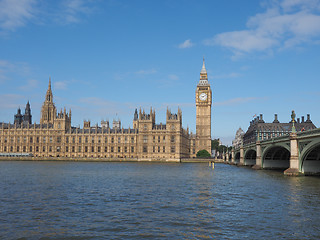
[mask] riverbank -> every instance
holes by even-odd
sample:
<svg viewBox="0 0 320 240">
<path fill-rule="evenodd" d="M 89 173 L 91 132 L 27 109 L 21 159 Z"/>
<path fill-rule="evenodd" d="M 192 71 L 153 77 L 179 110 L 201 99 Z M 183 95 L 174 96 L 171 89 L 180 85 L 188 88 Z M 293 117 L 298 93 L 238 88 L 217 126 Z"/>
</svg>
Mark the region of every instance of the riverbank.
<svg viewBox="0 0 320 240">
<path fill-rule="evenodd" d="M 198 163 L 219 162 L 223 162 L 216 159 L 210 158 L 194 158 L 174 159 L 150 159 L 144 158 L 140 159 L 136 158 L 95 158 L 89 157 L 91 158 L 67 157 L 9 157 L 11 158 L 5 157 L 0 157 L 0 161 L 60 161 L 81 162 L 171 162 L 175 163 L 179 162 L 184 163 Z"/>
</svg>

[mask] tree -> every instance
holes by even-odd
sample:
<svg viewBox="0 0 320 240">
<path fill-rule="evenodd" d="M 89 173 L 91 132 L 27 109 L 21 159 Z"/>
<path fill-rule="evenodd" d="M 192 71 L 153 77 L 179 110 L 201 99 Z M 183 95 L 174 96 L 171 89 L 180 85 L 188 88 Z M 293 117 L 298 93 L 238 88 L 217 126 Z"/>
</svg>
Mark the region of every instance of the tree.
<svg viewBox="0 0 320 240">
<path fill-rule="evenodd" d="M 196 155 L 198 158 L 210 158 L 211 156 L 209 152 L 207 150 L 203 149 L 203 150 L 198 151 Z"/>
</svg>

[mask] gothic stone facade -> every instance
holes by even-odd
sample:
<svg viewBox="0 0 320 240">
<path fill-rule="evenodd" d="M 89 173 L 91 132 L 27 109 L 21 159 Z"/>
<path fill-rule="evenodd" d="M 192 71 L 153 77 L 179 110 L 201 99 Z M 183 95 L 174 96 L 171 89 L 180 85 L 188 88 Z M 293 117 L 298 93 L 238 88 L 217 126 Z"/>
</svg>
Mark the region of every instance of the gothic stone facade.
<svg viewBox="0 0 320 240">
<path fill-rule="evenodd" d="M 91 127 L 89 121 L 84 121 L 84 128 L 76 128 L 71 125 L 71 109 L 68 113 L 65 109 L 57 113 L 53 98 L 50 78 L 48 88 L 41 112 L 40 124 L 23 121 L 12 124 L 8 123 L 0 123 L 0 153 L 16 155 L 23 154 L 28 154 L 40 158 L 54 157 L 81 158 L 120 159 L 152 160 L 179 161 L 183 158 L 191 158 L 195 157 L 198 150 L 207 149 L 210 153 L 211 135 L 211 90 L 207 79 L 207 75 L 204 63 L 200 75 L 200 80 L 196 92 L 196 102 L 197 120 L 196 122 L 197 134 L 189 133 L 189 129 L 182 128 L 182 113 L 179 108 L 177 113 L 173 113 L 168 109 L 166 115 L 166 124 L 156 124 L 155 119 L 155 111 L 151 108 L 149 114 L 142 110 L 134 112 L 133 128 L 124 129 L 117 124 L 110 128 L 108 122 L 103 122 L 101 127 L 97 126 Z"/>
</svg>

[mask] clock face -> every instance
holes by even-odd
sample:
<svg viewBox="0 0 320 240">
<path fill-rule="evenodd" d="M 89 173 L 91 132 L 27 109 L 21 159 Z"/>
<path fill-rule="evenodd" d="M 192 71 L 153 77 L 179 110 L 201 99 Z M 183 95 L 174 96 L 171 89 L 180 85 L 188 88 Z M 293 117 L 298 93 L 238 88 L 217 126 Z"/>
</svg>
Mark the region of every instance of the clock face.
<svg viewBox="0 0 320 240">
<path fill-rule="evenodd" d="M 199 95 L 199 99 L 202 101 L 205 101 L 207 98 L 207 94 L 206 93 L 202 93 Z"/>
</svg>

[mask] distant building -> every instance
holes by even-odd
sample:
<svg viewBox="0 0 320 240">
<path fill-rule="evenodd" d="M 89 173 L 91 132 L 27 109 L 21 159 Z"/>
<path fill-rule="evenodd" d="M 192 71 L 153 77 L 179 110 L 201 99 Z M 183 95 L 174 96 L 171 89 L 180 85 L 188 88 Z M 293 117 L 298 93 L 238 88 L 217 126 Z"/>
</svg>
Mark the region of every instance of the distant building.
<svg viewBox="0 0 320 240">
<path fill-rule="evenodd" d="M 18 113 L 14 115 L 14 123 L 18 125 L 25 124 L 32 124 L 32 120 L 31 109 L 29 101 L 28 101 L 26 105 L 25 112 L 24 116 L 23 114 L 22 116 L 20 107 L 18 108 L 17 112 Z"/>
<path fill-rule="evenodd" d="M 14 117 L 14 124 L 8 123 L 0 123 L 0 153 L 15 155 L 12 153 L 27 153 L 39 158 L 52 157 L 93 158 L 132 158 L 146 160 L 155 160 L 178 161 L 182 158 L 186 158 L 195 157 L 198 151 L 205 149 L 209 152 L 211 151 L 211 111 L 212 93 L 208 79 L 204 61 L 200 74 L 200 79 L 196 88 L 196 134 L 189 133 L 189 129 L 182 128 L 182 111 L 178 108 L 178 113 L 172 113 L 168 108 L 166 115 L 166 123 L 156 124 L 155 119 L 156 115 L 154 109 L 151 108 L 149 113 L 142 110 L 135 109 L 133 120 L 133 128 L 124 129 L 121 125 L 121 120 L 113 120 L 111 129 L 109 125 L 109 121 L 101 121 L 101 128 L 97 125 L 92 127 L 90 121 L 84 121 L 83 128 L 71 126 L 71 109 L 67 113 L 66 108 L 62 109 L 58 112 L 53 101 L 53 96 L 51 86 L 51 79 L 49 79 L 49 84 L 41 110 L 40 124 L 32 123 L 31 108 L 28 102 L 23 116 L 20 107 Z"/>
<path fill-rule="evenodd" d="M 293 122 L 291 121 L 287 123 L 279 123 L 277 114 L 275 114 L 274 122 L 270 123 L 266 123 L 263 119 L 263 115 L 260 113 L 260 117 L 256 117 L 253 121 L 250 122 L 250 125 L 247 131 L 243 137 L 243 141 L 244 145 L 256 142 L 258 140 L 263 140 L 272 138 L 277 137 L 288 134 L 292 131 Z M 300 118 L 294 119 L 294 124 L 297 131 L 305 131 L 317 128 L 312 122 L 310 118 L 310 114 L 307 114 L 307 120 L 302 116 L 300 122 Z"/>
<path fill-rule="evenodd" d="M 232 146 L 235 148 L 240 148 L 240 147 L 243 143 L 243 138 L 245 133 L 244 132 L 241 128 L 239 128 L 236 133 L 235 138 L 232 142 Z"/>
</svg>

